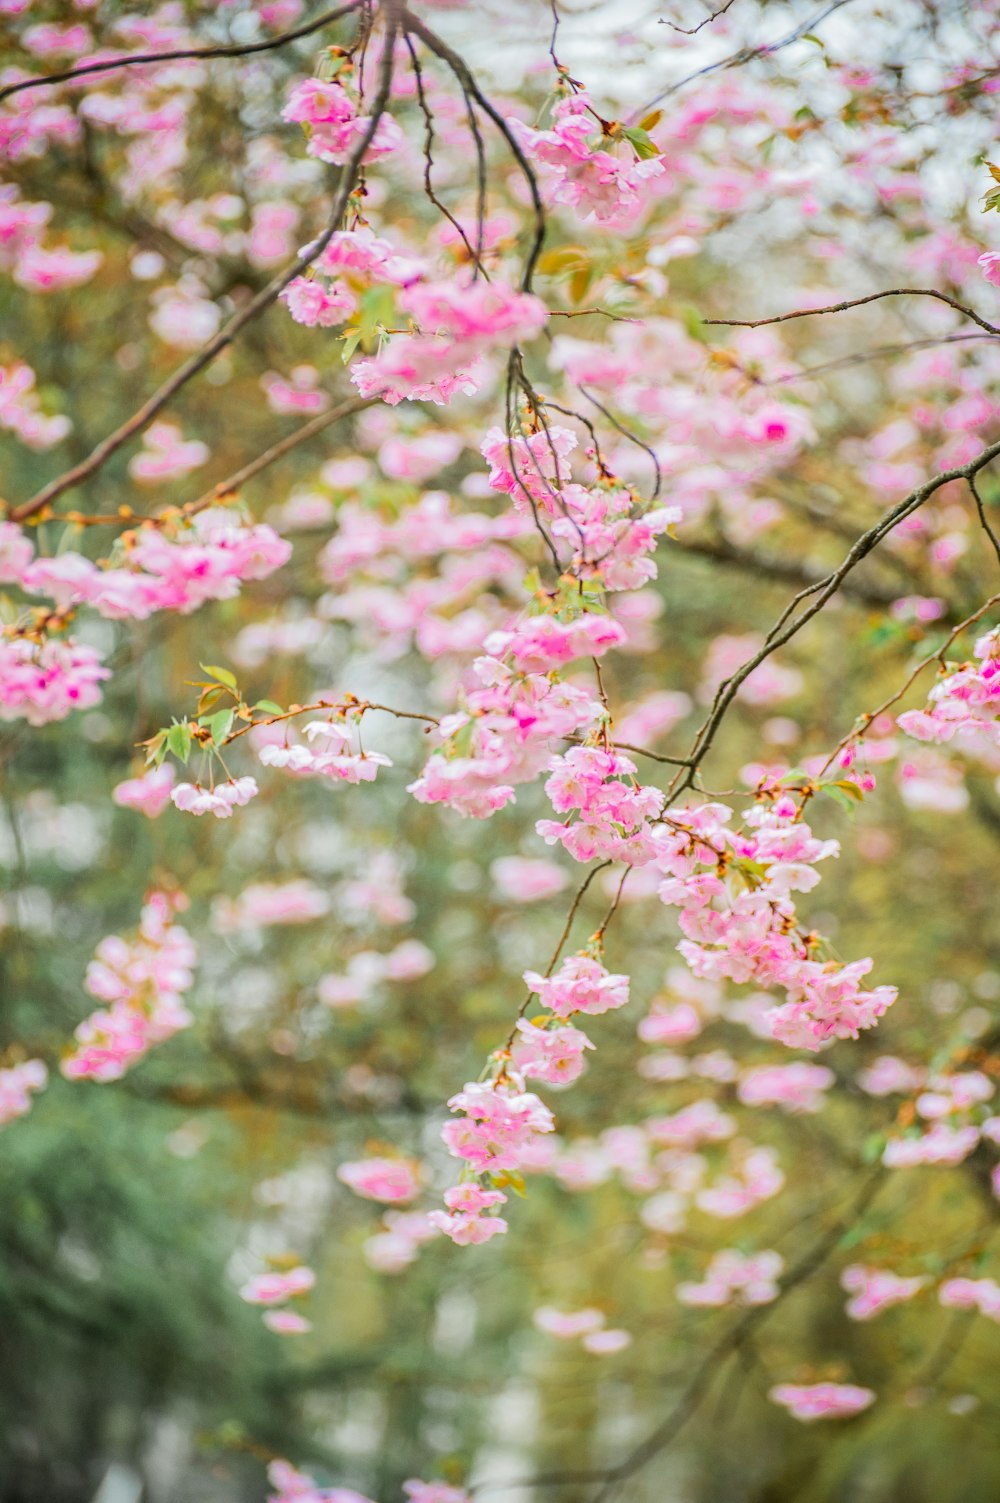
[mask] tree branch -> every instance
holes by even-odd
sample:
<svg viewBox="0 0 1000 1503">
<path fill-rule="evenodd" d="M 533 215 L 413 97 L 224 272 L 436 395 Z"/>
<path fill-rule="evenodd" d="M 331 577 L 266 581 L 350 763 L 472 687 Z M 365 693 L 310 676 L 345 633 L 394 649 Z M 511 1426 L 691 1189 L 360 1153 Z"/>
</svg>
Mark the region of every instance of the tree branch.
<svg viewBox="0 0 1000 1503">
<path fill-rule="evenodd" d="M 155 53 L 137 54 L 108 59 L 55 73 L 25 79 L 0 89 L 0 103 L 22 92 L 134 66 L 184 60 L 240 57 L 276 49 L 314 33 L 357 9 L 363 0 L 349 0 L 345 4 L 321 14 L 308 23 L 270 39 L 248 44 L 225 44 L 206 47 L 168 50 Z"/>
</svg>

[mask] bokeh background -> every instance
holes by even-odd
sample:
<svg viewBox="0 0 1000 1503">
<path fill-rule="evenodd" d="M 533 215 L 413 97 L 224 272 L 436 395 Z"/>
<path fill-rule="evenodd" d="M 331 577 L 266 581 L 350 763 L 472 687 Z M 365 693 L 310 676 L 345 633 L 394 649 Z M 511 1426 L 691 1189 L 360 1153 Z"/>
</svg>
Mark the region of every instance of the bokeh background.
<svg viewBox="0 0 1000 1503">
<path fill-rule="evenodd" d="M 513 902 L 496 883 L 497 858 L 544 855 L 532 826 L 547 810 L 538 788 L 484 826 L 416 804 L 402 793 L 425 756 L 421 729 L 388 721 L 375 736 L 396 767 L 360 790 L 261 777 L 263 795 L 226 825 L 168 812 L 155 823 L 110 803 L 110 789 L 139 764 L 135 744 L 188 709 L 198 662 L 229 665 L 250 694 L 289 704 L 330 686 L 417 710 L 442 704 L 458 655 L 429 660 L 369 616 L 343 621 L 317 561 L 347 500 L 396 516 L 428 485 L 485 511 L 478 442 L 498 413 L 487 398 L 449 412 L 400 410 L 404 432 L 453 427 L 462 452 L 422 486 L 387 473 L 379 453 L 392 428 L 382 411 L 333 427 L 246 486 L 247 509 L 281 526 L 319 496 L 318 526 L 296 526 L 291 564 L 193 618 L 85 626 L 116 669 L 101 706 L 47 729 L 2 726 L 0 1051 L 50 1062 L 51 1086 L 0 1138 L 0 1498 L 9 1503 L 106 1503 L 141 1485 L 147 1503 L 254 1503 L 266 1496 L 265 1463 L 276 1455 L 389 1503 L 411 1475 L 502 1480 L 605 1465 L 629 1451 L 666 1413 L 726 1324 L 727 1312 L 683 1308 L 672 1294 L 719 1246 L 778 1249 L 791 1266 L 845 1217 L 823 1264 L 724 1363 L 680 1436 L 627 1484 L 633 1503 L 989 1503 L 1000 1495 L 997 1324 L 938 1308 L 932 1291 L 866 1325 L 847 1319 L 837 1274 L 851 1260 L 927 1275 L 993 1269 L 996 1208 L 985 1149 L 957 1169 L 885 1174 L 864 1213 L 851 1215 L 901 1106 L 863 1091 L 856 1076 L 878 1056 L 991 1068 L 1000 982 L 997 771 L 926 754 L 888 761 L 862 808 L 818 807 L 815 828 L 845 844 L 809 914 L 845 956 L 871 954 L 901 1000 L 876 1033 L 823 1055 L 838 1078 L 822 1115 L 743 1108 L 710 1063 L 681 1081 L 657 1080 L 635 1025 L 654 999 L 686 997 L 672 915 L 650 895 L 624 901 L 608 940 L 608 965 L 633 975 L 633 1007 L 599 1019 L 599 1050 L 573 1090 L 550 1093 L 563 1142 L 600 1161 L 588 1188 L 534 1175 L 506 1238 L 475 1250 L 434 1239 L 397 1272 L 378 1267 L 382 1212 L 337 1182 L 336 1166 L 385 1145 L 426 1158 L 431 1176 L 449 1182 L 438 1135 L 446 1101 L 505 1034 L 521 994 L 520 971 L 549 956 L 573 888 L 535 904 Z M 627 236 L 569 225 L 580 261 L 549 265 L 544 295 L 569 310 L 595 304 L 651 318 L 650 367 L 710 408 L 731 379 L 732 331 L 703 329 L 697 316 L 749 317 L 913 278 L 913 246 L 979 237 L 977 156 L 995 140 L 995 95 L 971 87 L 956 107 L 941 108 L 942 73 L 996 55 L 993 6 L 856 2 L 786 49 L 671 94 L 663 116 L 710 98 L 718 118 L 696 138 L 682 198 L 660 200 Z M 72 434 L 53 452 L 35 452 L 2 432 L 2 493 L 14 502 L 92 448 L 183 357 L 163 308 L 174 295 L 226 314 L 273 271 L 249 238 L 255 204 L 293 205 L 292 250 L 322 222 L 326 184 L 279 113 L 287 87 L 313 64 L 313 41 L 248 59 L 200 66 L 163 87 L 185 101 L 187 156 L 138 177 L 136 140 L 85 118 L 78 139 L 5 164 L 2 179 L 25 199 L 50 201 L 61 237 L 104 258 L 86 286 L 42 296 L 0 280 L 0 357 L 30 360 L 46 407 L 72 417 Z M 766 630 L 792 594 L 888 504 L 870 473 L 871 441 L 921 395 L 943 411 L 971 384 L 998 400 L 996 346 L 970 343 L 940 379 L 909 355 L 853 365 L 857 351 L 952 331 L 951 313 L 883 304 L 840 321 L 808 320 L 782 332 L 781 359 L 838 368 L 789 389 L 815 423 L 816 439 L 765 477 L 753 499 L 776 504 L 766 527 L 718 498 L 663 551 L 649 648 L 607 666 L 613 706 L 667 691 L 689 697 L 660 748 L 683 748 L 700 719 L 711 644 Z M 781 656 L 782 683 L 735 707 L 707 773 L 709 788 L 749 790 L 756 766 L 824 752 L 904 677 L 911 659 L 995 588 L 996 560 L 975 542 L 953 558 L 930 543 L 959 529 L 942 499 L 930 528 L 859 569 L 854 587 Z M 197 1021 L 112 1086 L 61 1080 L 58 1057 L 91 1004 L 80 984 L 97 941 L 135 925 L 143 891 L 166 879 L 185 890 L 200 960 L 191 1002 Z M 169 419 L 211 451 L 195 475 L 143 489 L 121 453 L 70 503 L 94 512 L 184 502 L 290 431 L 296 419 L 268 404 L 261 377 L 311 366 L 317 390 L 347 392 L 338 344 L 275 308 L 175 401 Z M 675 1236 L 645 1222 L 620 1132 L 707 1094 L 740 1117 L 741 1131 L 776 1150 L 787 1189 L 735 1224 L 697 1215 Z M 662 23 L 697 24 L 703 9 L 603 0 L 564 8 L 559 55 L 609 105 L 640 102 L 712 61 L 803 25 L 806 8 L 749 0 L 691 40 Z M 525 0 L 434 10 L 434 20 L 511 109 L 537 108 L 545 94 L 550 7 Z M 308 1336 L 278 1338 L 236 1291 L 269 1258 L 288 1254 L 316 1268 Z M 840 1426 L 801 1427 L 765 1398 L 772 1382 L 825 1377 L 867 1383 L 881 1398 L 869 1413 Z M 203 41 L 254 36 L 254 6 L 129 7 L 110 0 L 83 18 L 109 46 L 123 17 L 171 15 Z M 372 219 L 418 247 L 434 230 L 416 156 L 369 194 Z M 596 1305 L 634 1340 L 622 1353 L 597 1357 L 534 1328 L 533 1311 Z M 315 917 L 264 925 L 233 904 L 254 884 L 307 882 Z M 786 1063 L 785 1051 L 719 1016 L 687 1053 Z M 416 938 L 434 962 L 412 981 L 365 983 L 366 958 Z M 448 142 L 438 168 L 449 203 L 468 204 L 468 158 Z M 316 987 L 324 974 L 360 976 L 357 1006 L 324 1007 Z M 39 546 L 101 552 L 102 538 L 44 522 Z M 589 1497 L 585 1484 L 498 1490 L 513 1503 Z M 2 15 L 0 42 L 19 66 L 39 67 L 19 41 L 24 17 Z M 892 602 L 917 595 L 943 602 L 938 623 L 922 624 Z M 581 912 L 581 935 L 601 921 L 610 893 L 596 881 Z M 852 173 L 852 153 L 892 139 L 879 172 Z M 696 245 L 666 265 L 655 252 L 691 220 Z M 912 454 L 928 473 L 946 433 L 928 428 Z M 497 203 L 522 212 L 497 151 Z M 610 337 L 600 317 L 581 316 L 571 330 L 583 340 Z M 76 21 L 72 5 L 38 3 L 33 20 Z M 966 262 L 926 270 L 961 290 Z M 879 175 L 914 192 L 879 195 Z M 380 919 L 362 883 L 388 897 Z M 670 341 L 698 357 L 681 371 Z"/>
</svg>

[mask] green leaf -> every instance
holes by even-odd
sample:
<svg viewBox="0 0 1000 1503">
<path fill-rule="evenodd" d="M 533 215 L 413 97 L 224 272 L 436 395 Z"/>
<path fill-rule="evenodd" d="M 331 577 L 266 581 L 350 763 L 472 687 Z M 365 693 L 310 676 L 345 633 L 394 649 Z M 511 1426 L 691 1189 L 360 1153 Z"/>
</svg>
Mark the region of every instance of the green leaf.
<svg viewBox="0 0 1000 1503">
<path fill-rule="evenodd" d="M 656 145 L 645 130 L 641 127 L 623 127 L 621 133 L 623 137 L 629 141 L 641 159 L 647 159 L 659 157 L 661 153 Z"/>
<path fill-rule="evenodd" d="M 850 798 L 858 802 L 863 802 L 864 798 L 864 794 L 861 788 L 854 781 L 847 779 L 835 780 L 832 786 L 842 790 Z"/>
<path fill-rule="evenodd" d="M 377 285 L 369 288 L 361 294 L 358 323 L 362 337 L 371 340 L 381 328 L 394 326 L 396 317 L 394 289 L 384 285 Z"/>
<path fill-rule="evenodd" d="M 277 714 L 279 715 L 284 713 L 283 707 L 270 700 L 264 699 L 259 701 L 253 707 L 253 711 L 262 711 L 268 714 Z"/>
<path fill-rule="evenodd" d="M 853 814 L 856 809 L 856 798 L 848 795 L 843 788 L 835 784 L 827 784 L 821 786 L 819 791 L 833 799 L 844 809 Z"/>
<path fill-rule="evenodd" d="M 861 1147 L 861 1159 L 866 1164 L 872 1164 L 878 1162 L 882 1155 L 887 1141 L 884 1135 L 875 1133 L 865 1138 Z"/>
<path fill-rule="evenodd" d="M 359 346 L 362 337 L 360 329 L 355 329 L 350 333 L 343 337 L 343 347 L 341 353 L 342 363 L 347 364 L 351 359 Z"/>
<path fill-rule="evenodd" d="M 211 732 L 213 743 L 217 746 L 223 742 L 231 729 L 234 718 L 234 711 L 230 709 L 223 709 L 205 718 L 204 722 Z"/>
<path fill-rule="evenodd" d="M 228 688 L 235 690 L 237 686 L 237 679 L 231 671 L 215 665 L 200 664 L 201 669 L 210 675 Z"/>
<path fill-rule="evenodd" d="M 167 746 L 171 754 L 178 758 L 181 762 L 186 764 L 190 755 L 192 743 L 191 729 L 188 722 L 173 723 L 168 730 L 166 736 Z"/>
</svg>

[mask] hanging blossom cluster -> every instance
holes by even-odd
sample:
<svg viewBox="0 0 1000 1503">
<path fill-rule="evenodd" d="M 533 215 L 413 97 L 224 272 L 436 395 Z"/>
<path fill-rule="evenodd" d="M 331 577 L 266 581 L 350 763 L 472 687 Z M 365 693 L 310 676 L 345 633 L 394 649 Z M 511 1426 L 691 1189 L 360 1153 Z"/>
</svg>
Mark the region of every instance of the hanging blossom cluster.
<svg viewBox="0 0 1000 1503">
<path fill-rule="evenodd" d="M 735 1250 L 723 1249 L 712 1257 L 701 1284 L 688 1281 L 677 1284 L 676 1297 L 680 1303 L 692 1306 L 724 1306 L 733 1303 L 751 1306 L 768 1303 L 775 1299 L 779 1292 L 778 1280 L 784 1268 L 783 1258 L 776 1251 L 768 1250 L 746 1256 Z"/>
<path fill-rule="evenodd" d="M 350 746 L 355 733 L 345 724 L 332 719 L 307 723 L 303 733 L 311 745 L 293 744 L 283 732 L 281 741 L 268 741 L 259 748 L 258 755 L 263 766 L 283 769 L 298 776 L 315 777 L 351 784 L 374 781 L 380 767 L 392 767 L 392 760 L 382 753 L 366 750 L 360 744 L 355 751 Z M 359 725 L 363 710 L 352 717 Z"/>
<path fill-rule="evenodd" d="M 481 686 L 465 692 L 462 707 L 440 721 L 437 733 L 444 745 L 429 758 L 419 778 L 408 789 L 422 803 L 442 803 L 464 815 L 485 819 L 514 799 L 516 785 L 534 781 L 549 764 L 554 743 L 587 729 L 603 716 L 603 707 L 588 691 L 542 673 L 520 673 L 494 656 L 477 658 L 472 668 Z"/>
<path fill-rule="evenodd" d="M 583 1051 L 594 1047 L 587 1035 L 567 1020 L 579 1013 L 597 1015 L 620 1008 L 629 1001 L 628 977 L 609 974 L 599 960 L 600 944 L 595 939 L 587 951 L 566 959 L 559 971 L 545 978 L 530 970 L 523 976 L 532 996 L 536 996 L 544 1011 L 531 1019 L 519 1018 L 508 1047 L 493 1056 L 491 1078 L 468 1084 L 447 1103 L 459 1116 L 442 1127 L 442 1137 L 450 1153 L 465 1162 L 467 1179 L 444 1193 L 448 1212 L 430 1212 L 428 1220 L 460 1245 L 483 1242 L 507 1230 L 507 1221 L 491 1212 L 508 1199 L 500 1187 L 524 1171 L 545 1161 L 543 1138 L 556 1126 L 551 1111 L 536 1095 L 524 1089 L 524 1081 L 532 1077 L 553 1084 L 569 1084 L 583 1072 Z"/>
<path fill-rule="evenodd" d="M 75 1030 L 76 1043 L 61 1064 L 62 1075 L 71 1080 L 88 1079 L 103 1082 L 119 1079 L 152 1048 L 193 1023 L 182 997 L 192 984 L 196 953 L 188 932 L 173 920 L 188 902 L 178 893 L 153 892 L 145 902 L 136 934 L 130 938 L 110 936 L 101 941 L 83 983 L 90 995 L 109 1005 L 86 1019 Z"/>
<path fill-rule="evenodd" d="M 560 844 L 576 861 L 587 862 L 597 859 L 620 860 L 631 866 L 642 866 L 656 857 L 653 823 L 661 813 L 666 798 L 656 787 L 642 786 L 635 781 L 636 764 L 620 752 L 594 747 L 579 747 L 552 758 L 545 790 L 556 813 L 575 816 L 566 821 L 543 819 L 536 823 L 536 831 L 550 845 Z"/>
<path fill-rule="evenodd" d="M 77 640 L 72 635 L 58 636 L 27 634 L 0 636 L 0 720 L 23 720 L 35 727 L 62 720 L 75 711 L 94 707 L 102 701 L 101 683 L 111 677 L 111 670 L 103 666 L 103 654 L 97 649 Z"/>
<path fill-rule="evenodd" d="M 862 983 L 874 964 L 869 958 L 846 964 L 819 958 L 820 939 L 800 928 L 792 893 L 811 890 L 819 880 L 816 863 L 838 853 L 838 843 L 816 839 L 791 796 L 783 795 L 771 802 L 754 806 L 746 816 L 742 832 L 731 828 L 732 811 L 717 802 L 670 813 L 657 840 L 657 866 L 667 875 L 659 890 L 662 902 L 678 908 L 683 939 L 677 947 L 696 976 L 783 988 L 788 999 L 767 1016 L 772 1035 L 790 1047 L 816 1050 L 835 1038 L 856 1038 L 861 1030 L 872 1027 L 897 998 L 896 989 L 886 985 L 867 990 Z"/>
<path fill-rule="evenodd" d="M 900 1136 L 891 1136 L 884 1149 L 882 1159 L 887 1167 L 901 1169 L 925 1165 L 953 1166 L 963 1162 L 982 1142 L 1000 1146 L 1000 1117 L 992 1113 L 989 1105 L 997 1090 L 996 1082 L 980 1070 L 930 1074 L 913 1103 L 914 1123 Z M 1000 1196 L 1000 1165 L 995 1165 L 992 1177 L 994 1192 Z"/>
<path fill-rule="evenodd" d="M 961 749 L 988 757 L 1000 748 L 1000 627 L 995 627 L 976 641 L 974 648 L 974 660 L 943 670 L 937 682 L 931 690 L 928 709 L 906 711 L 897 718 L 900 727 L 917 740 L 936 743 L 954 743 Z"/>
<path fill-rule="evenodd" d="M 508 350 L 538 336 L 548 320 L 548 311 L 539 297 L 517 290 L 499 279 L 438 281 L 426 276 L 425 263 L 400 251 L 363 229 L 338 232 L 318 255 L 308 275 L 292 281 L 282 296 L 297 322 L 329 328 L 355 320 L 348 335 L 355 349 L 367 330 L 361 320 L 376 294 L 377 317 L 366 332 L 377 337 L 378 349 L 372 357 L 353 360 L 349 376 L 363 397 L 379 397 L 393 407 L 406 398 L 447 405 L 457 393 L 475 394 L 484 380 L 484 357 L 496 350 Z"/>
<path fill-rule="evenodd" d="M 315 78 L 305 80 L 294 88 L 282 113 L 282 119 L 307 127 L 308 154 L 325 162 L 343 165 L 370 128 L 371 118 L 360 113 L 357 93 L 345 83 L 350 70 L 348 59 L 341 59 L 338 75 L 326 80 Z M 372 161 L 399 148 L 404 142 L 403 132 L 391 115 L 383 114 L 376 124 L 374 134 L 365 152 L 365 161 Z"/>
<path fill-rule="evenodd" d="M 610 127 L 597 113 L 587 92 L 579 90 L 560 100 L 553 108 L 550 129 L 533 129 L 515 118 L 508 122 L 528 156 L 542 169 L 542 180 L 551 203 L 573 208 L 580 219 L 592 218 L 609 228 L 624 230 L 636 221 L 657 178 L 669 181 L 664 161 L 644 131 Z"/>
<path fill-rule="evenodd" d="M 189 614 L 207 601 L 230 599 L 238 593 L 242 581 L 264 579 L 289 560 L 292 546 L 265 523 L 246 526 L 227 508 L 213 507 L 170 527 L 144 527 L 121 538 L 109 567 L 105 568 L 70 550 L 51 558 L 39 557 L 25 563 L 15 580 L 28 595 L 46 595 L 62 608 L 85 604 L 110 619 L 144 619 L 161 610 Z"/>
<path fill-rule="evenodd" d="M 21 360 L 11 365 L 0 367 L 0 427 L 12 433 L 29 448 L 40 451 L 50 448 L 67 436 L 71 428 L 70 420 L 66 416 L 46 414 L 38 391 L 35 372 Z M 0 198 L 0 220 L 2 220 L 3 202 Z"/>
</svg>

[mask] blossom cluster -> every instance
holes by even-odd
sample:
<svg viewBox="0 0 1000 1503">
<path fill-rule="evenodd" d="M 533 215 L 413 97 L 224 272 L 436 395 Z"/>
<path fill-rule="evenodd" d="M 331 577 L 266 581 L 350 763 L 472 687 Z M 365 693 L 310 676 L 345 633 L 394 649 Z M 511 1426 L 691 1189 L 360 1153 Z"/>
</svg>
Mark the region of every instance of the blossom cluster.
<svg viewBox="0 0 1000 1503">
<path fill-rule="evenodd" d="M 38 1059 L 30 1059 L 0 1070 L 0 1126 L 28 1113 L 31 1106 L 31 1094 L 44 1089 L 48 1079 L 48 1072 L 44 1062 Z"/>
<path fill-rule="evenodd" d="M 310 743 L 320 743 L 317 751 L 300 743 L 291 743 L 286 735 L 282 741 L 268 741 L 259 748 L 258 755 L 263 766 L 282 768 L 297 776 L 318 777 L 351 784 L 374 781 L 380 766 L 392 766 L 391 759 L 379 752 L 367 751 L 359 745 L 358 750 L 351 750 L 352 731 L 343 723 L 334 720 L 312 721 L 304 727 L 304 735 Z"/>
<path fill-rule="evenodd" d="M 120 563 L 104 569 L 78 553 L 69 550 L 51 558 L 39 557 L 22 568 L 17 581 L 28 594 L 47 596 L 63 607 L 84 603 L 109 619 L 143 619 L 164 610 L 188 614 L 208 600 L 230 599 L 238 593 L 241 581 L 263 579 L 289 560 L 291 545 L 266 524 L 245 525 L 223 506 L 206 509 L 169 536 L 164 528 L 144 527 L 120 540 Z"/>
<path fill-rule="evenodd" d="M 664 806 L 664 794 L 655 787 L 639 785 L 635 780 L 636 764 L 621 752 L 586 745 L 552 758 L 545 790 L 556 813 L 579 816 L 566 822 L 544 819 L 536 823 L 536 830 L 549 845 L 559 843 L 575 860 L 585 862 L 597 859 L 620 860 L 630 865 L 643 865 L 657 856 L 652 826 Z"/>
<path fill-rule="evenodd" d="M 723 1249 L 712 1257 L 701 1284 L 688 1281 L 677 1284 L 676 1296 L 680 1303 L 693 1306 L 720 1306 L 736 1303 L 752 1306 L 767 1303 L 777 1298 L 779 1291 L 778 1280 L 784 1265 L 781 1255 L 771 1250 L 745 1256 L 733 1249 Z"/>
<path fill-rule="evenodd" d="M 349 375 L 363 397 L 379 397 L 392 407 L 407 398 L 446 405 L 458 391 L 474 395 L 481 383 L 483 358 L 496 349 L 509 349 L 538 336 L 548 319 L 548 310 L 540 299 L 496 279 L 435 280 L 427 276 L 423 261 L 396 251 L 389 243 L 361 229 L 338 232 L 317 255 L 308 275 L 294 279 L 282 295 L 293 318 L 304 324 L 331 327 L 345 322 L 359 312 L 367 293 L 380 290 L 379 347 L 374 355 L 353 361 Z"/>
<path fill-rule="evenodd" d="M 262 1320 L 265 1326 L 276 1334 L 288 1336 L 307 1334 L 311 1329 L 311 1324 L 299 1311 L 288 1307 L 288 1302 L 306 1296 L 315 1287 L 316 1275 L 309 1266 L 294 1263 L 289 1267 L 278 1268 L 250 1279 L 239 1291 L 241 1298 L 247 1303 L 263 1307 Z"/>
<path fill-rule="evenodd" d="M 153 892 L 144 903 L 137 932 L 132 938 L 109 936 L 100 942 L 83 983 L 90 995 L 110 1005 L 86 1018 L 75 1030 L 76 1043 L 61 1064 L 62 1073 L 69 1079 L 117 1080 L 151 1048 L 194 1022 L 182 999 L 192 983 L 196 952 L 187 931 L 173 921 L 177 911 L 187 903 L 176 894 Z"/>
<path fill-rule="evenodd" d="M 101 651 L 69 636 L 48 636 L 39 641 L 29 635 L 0 637 L 0 720 L 24 719 L 31 726 L 40 726 L 64 719 L 76 710 L 91 708 L 101 702 L 100 684 L 111 676 L 111 671 L 103 665 Z"/>
<path fill-rule="evenodd" d="M 655 149 L 643 157 L 628 140 L 627 131 L 623 142 L 625 157 L 608 149 L 613 143 L 586 93 L 580 89 L 554 105 L 551 128 L 538 131 L 513 118 L 509 123 L 528 156 L 540 166 L 551 202 L 573 208 L 581 219 L 593 218 L 610 228 L 623 229 L 635 221 L 645 204 L 651 181 L 668 176 L 662 158 Z"/>
<path fill-rule="evenodd" d="M 657 842 L 657 864 L 667 875 L 659 890 L 662 901 L 679 908 L 679 922 L 684 937 L 678 948 L 696 976 L 782 987 L 788 1000 L 769 1013 L 771 1034 L 790 1047 L 815 1050 L 831 1039 L 857 1037 L 860 1030 L 872 1027 L 895 1000 L 896 990 L 888 985 L 865 990 L 862 980 L 873 967 L 869 958 L 847 964 L 816 958 L 817 938 L 800 931 L 791 893 L 811 890 L 820 879 L 814 864 L 838 852 L 837 842 L 816 839 L 792 799 L 786 795 L 750 810 L 741 833 L 731 828 L 732 811 L 720 804 L 706 804 L 671 813 Z"/>
<path fill-rule="evenodd" d="M 443 803 L 462 814 L 484 819 L 513 800 L 515 785 L 533 781 L 549 763 L 554 742 L 579 733 L 602 717 L 602 706 L 587 691 L 541 674 L 518 673 L 494 657 L 480 657 L 473 666 L 480 685 L 464 694 L 464 707 L 441 720 L 438 731 L 444 746 L 432 753 L 421 774 L 408 789 L 420 803 Z"/>
<path fill-rule="evenodd" d="M 906 711 L 898 717 L 899 727 L 920 741 L 940 743 L 954 742 L 961 748 L 988 755 L 1000 749 L 1000 626 L 978 639 L 974 646 L 974 659 L 943 672 L 931 690 L 928 709 Z"/>
</svg>

